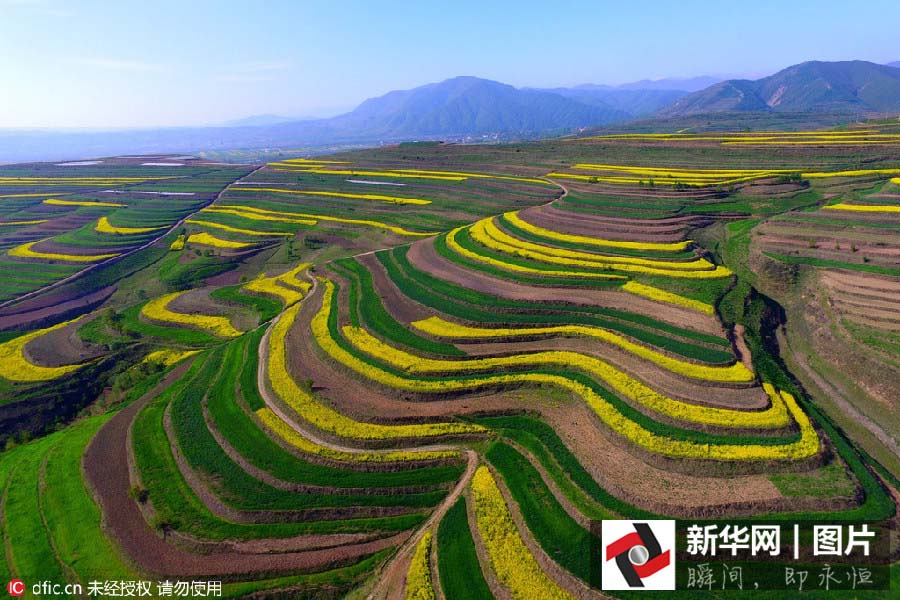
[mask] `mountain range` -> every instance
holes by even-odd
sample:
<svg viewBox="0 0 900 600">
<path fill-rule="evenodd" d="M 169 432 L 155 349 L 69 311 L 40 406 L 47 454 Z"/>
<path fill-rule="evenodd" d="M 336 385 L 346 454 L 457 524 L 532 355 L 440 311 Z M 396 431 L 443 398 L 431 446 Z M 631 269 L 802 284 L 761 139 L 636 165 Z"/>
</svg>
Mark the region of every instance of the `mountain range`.
<svg viewBox="0 0 900 600">
<path fill-rule="evenodd" d="M 272 115 L 249 117 L 220 126 L 100 132 L 0 130 L 0 162 L 67 159 L 130 153 L 190 152 L 247 149 L 301 148 L 310 151 L 413 140 L 440 139 L 458 141 L 526 139 L 575 132 L 591 127 L 609 126 L 641 118 L 668 118 L 717 113 L 793 113 L 844 114 L 900 112 L 900 62 L 883 65 L 862 61 L 828 62 L 813 61 L 792 66 L 758 80 L 705 78 L 647 80 L 616 86 L 589 84 L 553 89 L 520 88 L 477 77 L 458 77 L 369 99 L 348 113 L 325 119 L 289 119 Z"/>
<path fill-rule="evenodd" d="M 826 62 L 810 61 L 789 67 L 773 75 L 756 80 L 735 79 L 723 81 L 684 97 L 659 111 L 659 116 L 669 117 L 722 112 L 801 112 L 834 113 L 868 112 L 883 113 L 900 111 L 900 68 L 863 61 Z"/>
</svg>

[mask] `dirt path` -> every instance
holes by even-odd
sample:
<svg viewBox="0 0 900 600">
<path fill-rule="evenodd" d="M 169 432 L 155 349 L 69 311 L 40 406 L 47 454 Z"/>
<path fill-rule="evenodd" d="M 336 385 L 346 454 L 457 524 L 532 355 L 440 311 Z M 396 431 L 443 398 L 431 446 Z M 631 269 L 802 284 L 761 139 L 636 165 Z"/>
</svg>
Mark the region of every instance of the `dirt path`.
<svg viewBox="0 0 900 600">
<path fill-rule="evenodd" d="M 418 543 L 425 532 L 434 528 L 463 492 L 473 476 L 478 465 L 478 455 L 469 448 L 465 453 L 467 461 L 466 469 L 455 487 L 441 503 L 415 534 L 410 537 L 398 550 L 394 558 L 386 567 L 372 591 L 367 595 L 367 600 L 372 600 L 393 597 L 397 594 L 390 593 L 399 591 L 399 597 L 402 597 L 402 590 L 407 568 Z"/>
</svg>

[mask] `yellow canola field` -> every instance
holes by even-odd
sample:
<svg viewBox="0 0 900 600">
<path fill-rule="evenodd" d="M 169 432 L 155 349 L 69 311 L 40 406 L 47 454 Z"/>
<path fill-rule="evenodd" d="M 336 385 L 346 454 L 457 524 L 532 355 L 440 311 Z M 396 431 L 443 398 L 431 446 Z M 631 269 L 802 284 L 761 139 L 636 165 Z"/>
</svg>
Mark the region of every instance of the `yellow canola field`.
<svg viewBox="0 0 900 600">
<path fill-rule="evenodd" d="M 462 230 L 461 226 L 449 232 L 446 237 L 447 247 L 459 255 L 474 261 L 493 266 L 510 271 L 536 275 L 571 278 L 571 277 L 606 280 L 625 280 L 627 276 L 604 273 L 581 272 L 558 270 L 544 270 L 502 261 L 473 252 L 461 246 L 455 238 L 456 234 Z"/>
<path fill-rule="evenodd" d="M 227 317 L 197 314 L 186 314 L 173 311 L 167 307 L 174 300 L 187 292 L 182 291 L 165 294 L 146 303 L 141 310 L 142 315 L 154 321 L 170 324 L 185 325 L 195 327 L 222 338 L 231 338 L 240 336 L 242 332 L 236 329 Z"/>
<path fill-rule="evenodd" d="M 510 373 L 502 375 L 488 375 L 475 379 L 443 379 L 423 380 L 391 373 L 362 360 L 341 348 L 331 336 L 327 325 L 334 286 L 328 280 L 320 280 L 327 287 L 322 307 L 312 322 L 313 335 L 320 347 L 336 361 L 365 377 L 389 387 L 417 392 L 438 393 L 471 390 L 481 387 L 516 384 L 553 385 L 580 396 L 608 427 L 636 445 L 649 451 L 673 457 L 730 461 L 761 460 L 793 460 L 811 457 L 819 452 L 819 440 L 816 431 L 791 395 L 783 392 L 778 395 L 770 385 L 765 391 L 771 391 L 772 405 L 762 420 L 774 422 L 781 420 L 779 414 L 786 410 L 799 427 L 801 436 L 797 442 L 779 445 L 735 444 L 710 444 L 664 437 L 648 430 L 624 415 L 602 396 L 586 385 L 564 376 L 540 373 Z M 385 345 L 362 330 L 344 327 L 359 343 L 364 343 L 360 350 L 380 360 L 396 359 L 400 368 L 411 368 L 424 360 Z M 732 411 L 687 405 L 682 418 L 698 416 L 726 426 L 743 426 L 747 422 L 756 424 L 759 412 Z M 555 352 L 549 360 L 555 364 L 561 362 L 567 367 L 576 366 L 584 370 L 583 355 L 559 357 Z M 664 400 L 659 412 L 676 410 L 668 399 L 649 389 L 651 396 L 642 397 L 640 401 L 653 403 L 660 398 Z M 623 380 L 615 383 L 637 395 L 642 388 L 632 386 Z M 464 365 L 467 369 L 478 363 L 474 361 L 465 361 Z M 743 424 L 733 420 L 736 415 L 743 419 Z M 532 364 L 534 355 L 525 358 Z M 731 413 L 725 420 L 722 411 Z M 503 361 L 503 357 L 485 360 Z M 605 364 L 604 372 L 612 373 Z M 449 370 L 442 365 L 440 371 Z"/>
<path fill-rule="evenodd" d="M 431 204 L 431 200 L 416 198 L 390 196 L 375 194 L 361 194 L 345 192 L 337 192 L 313 190 L 307 190 L 260 187 L 235 187 L 230 191 L 249 192 L 260 192 L 281 194 L 323 196 L 340 198 L 369 200 L 386 202 L 396 204 L 424 205 Z"/>
<path fill-rule="evenodd" d="M 132 183 L 152 180 L 169 179 L 173 177 L 56 177 L 50 176 L 48 177 L 0 177 L 0 184 L 12 182 L 29 182 L 33 181 L 40 182 L 50 181 L 51 182 L 79 182 L 81 181 L 94 182 L 100 181 L 105 182 L 110 181 L 127 182 Z"/>
<path fill-rule="evenodd" d="M 649 259 L 592 254 L 537 244 L 519 239 L 509 235 L 496 227 L 491 217 L 477 222 L 470 226 L 470 234 L 473 240 L 488 248 L 532 260 L 557 265 L 616 270 L 631 273 L 639 273 L 674 277 L 702 279 L 728 277 L 733 273 L 724 266 L 715 265 L 704 259 L 699 258 L 691 261 L 664 261 Z"/>
<path fill-rule="evenodd" d="M 171 366 L 183 360 L 200 352 L 199 350 L 189 350 L 185 351 L 170 349 L 164 349 L 151 352 L 143 359 L 142 363 L 157 363 L 167 367 Z"/>
<path fill-rule="evenodd" d="M 281 162 L 269 163 L 270 165 L 281 164 L 283 163 L 288 164 L 350 164 L 349 161 L 321 160 L 317 159 L 295 158 L 290 159 L 285 159 Z"/>
<path fill-rule="evenodd" d="M 165 227 L 118 227 L 111 224 L 106 216 L 104 216 L 99 218 L 94 230 L 99 233 L 115 234 L 120 235 L 137 234 L 146 233 L 163 229 Z"/>
<path fill-rule="evenodd" d="M 631 166 L 588 163 L 578 163 L 572 167 L 573 169 L 621 172 L 636 175 L 659 177 L 694 179 L 719 179 L 724 176 L 739 177 L 765 176 L 775 174 L 780 174 L 794 172 L 789 170 L 747 169 L 680 169 L 664 167 Z"/>
<path fill-rule="evenodd" d="M 68 374 L 82 367 L 82 364 L 78 364 L 53 367 L 46 367 L 35 365 L 28 361 L 24 353 L 26 344 L 49 333 L 70 325 L 83 317 L 78 318 L 25 334 L 0 344 L 0 377 L 13 382 L 36 382 L 52 380 Z"/>
<path fill-rule="evenodd" d="M 273 391 L 294 411 L 302 418 L 323 431 L 342 437 L 360 439 L 394 439 L 430 437 L 481 432 L 485 431 L 484 427 L 468 423 L 452 422 L 397 425 L 384 425 L 356 421 L 332 409 L 301 388 L 293 379 L 287 368 L 285 338 L 296 318 L 301 305 L 295 304 L 282 313 L 270 331 L 268 365 L 268 375 Z M 327 311 L 320 311 L 310 324 L 317 339 L 328 339 Z M 323 300 L 325 306 L 330 306 L 334 288 L 330 282 L 325 282 L 326 289 Z M 325 350 L 339 361 L 347 354 L 335 346 L 330 346 Z"/>
<path fill-rule="evenodd" d="M 405 590 L 405 600 L 435 600 L 436 596 L 432 581 L 430 563 L 430 555 L 432 539 L 432 531 L 426 531 L 417 544 L 406 575 Z"/>
<path fill-rule="evenodd" d="M 269 237 L 282 236 L 293 236 L 293 233 L 287 232 L 273 232 L 261 231 L 238 228 L 223 224 L 209 221 L 193 219 L 187 219 L 184 223 L 192 224 L 208 228 L 219 229 L 228 232 L 251 236 Z"/>
<path fill-rule="evenodd" d="M 254 412 L 263 425 L 284 441 L 299 451 L 325 459 L 343 462 L 372 463 L 404 462 L 430 460 L 438 460 L 458 458 L 461 453 L 452 450 L 392 451 L 366 451 L 352 452 L 342 451 L 318 444 L 310 440 L 288 424 L 269 408 L 265 407 Z"/>
<path fill-rule="evenodd" d="M 702 365 L 675 358 L 634 342 L 625 337 L 602 328 L 591 326 L 569 325 L 521 328 L 485 328 L 468 326 L 446 321 L 439 317 L 435 316 L 422 320 L 413 322 L 412 326 L 432 336 L 460 339 L 509 338 L 558 335 L 564 336 L 590 337 L 620 348 L 679 375 L 715 382 L 751 382 L 754 378 L 753 373 L 740 361 L 728 366 Z"/>
<path fill-rule="evenodd" d="M 820 178 L 843 177 L 858 177 L 872 175 L 900 175 L 900 169 L 894 168 L 887 168 L 885 169 L 871 169 L 853 170 L 826 172 L 815 172 L 803 173 L 802 177 L 807 179 Z"/>
<path fill-rule="evenodd" d="M 309 267 L 312 263 L 303 263 L 281 275 L 268 277 L 264 274 L 260 274 L 257 278 L 245 284 L 242 289 L 249 292 L 266 294 L 274 296 L 281 300 L 285 306 L 289 306 L 301 300 L 311 287 L 309 282 L 298 279 L 299 275 Z"/>
<path fill-rule="evenodd" d="M 662 243 L 639 242 L 633 241 L 609 240 L 585 236 L 563 233 L 536 226 L 522 219 L 517 210 L 503 214 L 504 218 L 517 227 L 532 234 L 552 240 L 604 247 L 641 250 L 646 251 L 658 251 L 677 252 L 684 251 L 692 241 L 688 240 L 680 242 Z"/>
<path fill-rule="evenodd" d="M 169 250 L 174 251 L 179 251 L 184 249 L 186 236 L 184 234 L 180 234 L 169 246 Z"/>
<path fill-rule="evenodd" d="M 658 301 L 689 308 L 710 315 L 714 315 L 715 311 L 714 307 L 706 303 L 663 290 L 653 286 L 642 284 L 633 281 L 629 281 L 621 287 L 626 292 Z"/>
<path fill-rule="evenodd" d="M 477 222 L 471 226 L 471 232 L 474 240 L 477 234 L 481 239 L 483 234 L 500 243 L 546 254 L 555 257 L 569 258 L 598 263 L 605 267 L 609 263 L 644 266 L 664 269 L 685 270 L 711 270 L 715 265 L 704 259 L 698 258 L 688 261 L 665 260 L 590 253 L 535 243 L 520 239 L 508 234 L 495 225 L 494 219 L 490 217 Z"/>
<path fill-rule="evenodd" d="M 594 357 L 570 351 L 540 351 L 519 355 L 461 360 L 445 360 L 420 357 L 385 344 L 360 327 L 344 326 L 343 332 L 348 341 L 361 351 L 407 373 L 414 374 L 463 374 L 504 369 L 511 367 L 528 367 L 575 368 L 586 373 L 603 382 L 624 396 L 657 412 L 677 419 L 711 426 L 753 428 L 780 428 L 789 424 L 789 418 L 783 402 L 773 396 L 771 407 L 764 411 L 746 411 L 702 406 L 673 399 L 659 393 L 604 361 Z M 741 370 L 735 369 L 728 374 L 735 377 L 743 377 Z"/>
<path fill-rule="evenodd" d="M 51 238 L 44 239 L 22 244 L 13 248 L 8 251 L 9 256 L 24 258 L 32 258 L 52 260 L 57 260 L 69 262 L 93 262 L 116 257 L 120 253 L 111 253 L 95 255 L 73 255 L 57 253 L 48 253 L 32 250 L 33 246 Z"/>
<path fill-rule="evenodd" d="M 467 172 L 427 170 L 415 169 L 396 169 L 395 172 L 444 176 L 454 176 L 470 178 L 497 179 L 540 184 L 545 185 L 555 185 L 542 179 L 496 174 Z"/>
<path fill-rule="evenodd" d="M 48 219 L 37 219 L 35 220 L 26 220 L 12 221 L 0 222 L 0 227 L 5 226 L 12 226 L 31 225 L 44 223 L 48 221 Z"/>
<path fill-rule="evenodd" d="M 224 205 L 210 207 L 202 210 L 209 212 L 218 212 L 237 215 L 249 219 L 280 221 L 311 225 L 315 225 L 317 221 L 321 221 L 363 225 L 387 230 L 398 235 L 424 237 L 435 235 L 435 232 L 413 232 L 400 227 L 387 224 L 372 220 L 352 219 L 313 214 L 275 211 L 239 205 Z"/>
<path fill-rule="evenodd" d="M 268 211 L 245 206 L 212 206 L 202 210 L 202 212 L 228 214 L 250 220 L 290 223 L 309 226 L 315 225 L 317 221 L 309 218 L 302 218 L 294 217 L 295 213 L 289 213 L 273 211 Z"/>
<path fill-rule="evenodd" d="M 900 136 L 892 139 L 875 138 L 872 136 L 866 136 L 866 138 L 824 137 L 796 140 L 773 140 L 769 141 L 741 140 L 724 141 L 722 145 L 821 145 L 825 146 L 844 145 L 879 145 L 900 143 Z M 871 137 L 875 139 L 865 139 Z"/>
<path fill-rule="evenodd" d="M 252 246 L 254 244 L 247 242 L 240 242 L 221 239 L 205 232 L 201 232 L 199 233 L 192 234 L 187 238 L 187 242 L 202 245 L 212 246 L 213 247 L 227 249 L 239 249 Z"/>
<path fill-rule="evenodd" d="M 351 169 L 331 169 L 319 168 L 287 169 L 281 168 L 274 170 L 281 171 L 332 175 L 353 176 L 384 177 L 395 178 L 416 179 L 446 181 L 463 181 L 467 179 L 466 177 L 454 176 L 421 175 L 388 171 L 359 170 Z"/>
<path fill-rule="evenodd" d="M 542 569 L 522 539 L 502 494 L 488 467 L 481 465 L 475 472 L 471 485 L 476 525 L 497 578 L 515 600 L 576 600 L 572 596 L 551 579 Z"/>
<path fill-rule="evenodd" d="M 84 201 L 57 199 L 49 199 L 44 200 L 43 204 L 61 206 L 93 207 L 122 207 L 126 206 L 125 204 L 108 202 L 94 201 Z"/>
<path fill-rule="evenodd" d="M 875 212 L 900 213 L 900 205 L 882 205 L 860 204 L 852 204 L 841 203 L 822 207 L 825 209 L 858 212 Z"/>
</svg>

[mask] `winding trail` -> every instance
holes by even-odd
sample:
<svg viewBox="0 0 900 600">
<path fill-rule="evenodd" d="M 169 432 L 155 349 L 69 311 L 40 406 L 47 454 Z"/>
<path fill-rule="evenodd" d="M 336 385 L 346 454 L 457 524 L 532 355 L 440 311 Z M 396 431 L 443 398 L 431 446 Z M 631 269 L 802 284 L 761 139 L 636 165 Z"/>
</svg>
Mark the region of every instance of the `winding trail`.
<svg viewBox="0 0 900 600">
<path fill-rule="evenodd" d="M 471 480 L 478 465 L 478 455 L 472 450 L 468 448 L 465 452 L 467 462 L 467 466 L 458 483 L 447 497 L 442 501 L 431 515 L 414 535 L 410 536 L 404 544 L 400 546 L 391 562 L 386 566 L 373 589 L 367 596 L 367 600 L 387 598 L 392 585 L 400 585 L 405 577 L 405 569 L 417 545 L 424 533 L 439 523 L 449 509 L 461 495 Z"/>
</svg>

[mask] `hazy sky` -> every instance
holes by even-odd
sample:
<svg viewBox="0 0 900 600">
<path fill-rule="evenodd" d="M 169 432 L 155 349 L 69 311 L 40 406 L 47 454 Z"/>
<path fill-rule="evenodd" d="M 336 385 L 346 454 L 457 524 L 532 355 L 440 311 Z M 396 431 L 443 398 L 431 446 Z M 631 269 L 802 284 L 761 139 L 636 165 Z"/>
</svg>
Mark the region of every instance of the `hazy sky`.
<svg viewBox="0 0 900 600">
<path fill-rule="evenodd" d="M 131 1 L 0 0 L 0 127 L 112 127 L 209 124 L 255 114 L 318 115 L 353 106 L 367 97 L 460 75 L 476 75 L 520 86 L 556 86 L 583 83 L 620 83 L 639 79 L 717 74 L 762 76 L 800 61 L 862 59 L 877 62 L 900 60 L 900 4 L 895 0 L 743 1 L 603 1 L 503 2 L 487 0 L 442 2 L 306 1 L 153 0 Z"/>
</svg>

